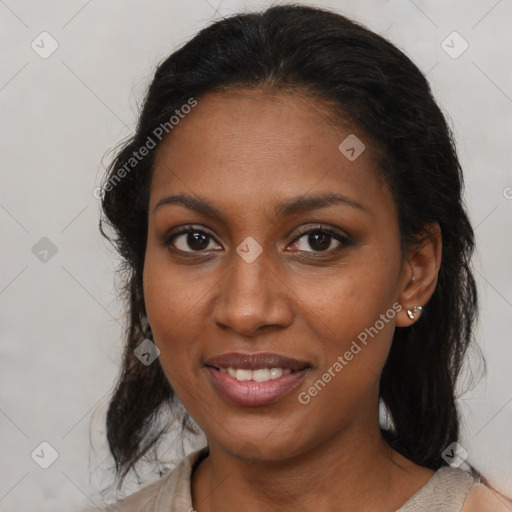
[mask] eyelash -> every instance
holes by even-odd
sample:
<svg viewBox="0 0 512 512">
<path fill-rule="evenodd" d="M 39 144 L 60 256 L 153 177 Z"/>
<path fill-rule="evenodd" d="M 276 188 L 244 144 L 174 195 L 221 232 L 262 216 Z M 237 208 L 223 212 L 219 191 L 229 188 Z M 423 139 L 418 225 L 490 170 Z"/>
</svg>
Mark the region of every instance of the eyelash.
<svg viewBox="0 0 512 512">
<path fill-rule="evenodd" d="M 323 255 L 335 253 L 350 245 L 350 240 L 348 236 L 328 226 L 320 225 L 316 225 L 299 232 L 290 245 L 295 243 L 305 236 L 311 233 L 319 233 L 329 235 L 340 243 L 338 247 L 333 249 L 329 249 L 322 251 L 297 251 L 319 255 L 313 257 L 319 257 Z M 215 240 L 211 234 L 204 230 L 190 226 L 170 235 L 164 241 L 165 246 L 169 246 L 173 246 L 173 241 L 179 236 L 192 233 L 199 233 L 207 236 L 211 240 Z M 194 254 L 198 255 L 203 254 L 204 250 L 198 251 L 183 251 L 174 247 L 171 249 L 182 254 Z"/>
</svg>

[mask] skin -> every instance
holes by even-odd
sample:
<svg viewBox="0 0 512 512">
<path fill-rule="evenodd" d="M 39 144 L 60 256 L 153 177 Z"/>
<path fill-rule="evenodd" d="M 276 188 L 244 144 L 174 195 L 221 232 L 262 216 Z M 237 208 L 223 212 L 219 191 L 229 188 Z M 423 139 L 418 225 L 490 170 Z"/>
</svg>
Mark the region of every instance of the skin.
<svg viewBox="0 0 512 512">
<path fill-rule="evenodd" d="M 438 224 L 430 225 L 427 240 L 401 253 L 396 207 L 389 189 L 376 172 L 370 144 L 355 161 L 349 161 L 337 147 L 352 132 L 364 141 L 365 135 L 355 127 L 328 124 L 322 105 L 300 94 L 272 94 L 258 89 L 229 93 L 217 93 L 201 98 L 192 112 L 176 126 L 158 149 L 151 185 L 144 281 L 145 304 L 155 341 L 161 352 L 159 360 L 175 392 L 208 439 L 210 454 L 195 470 L 192 477 L 193 507 L 199 512 L 298 510 L 333 511 L 393 511 L 405 503 L 435 472 L 417 465 L 392 450 L 380 436 L 378 412 L 379 380 L 396 327 L 406 327 L 418 319 L 409 319 L 404 308 L 426 304 L 435 289 L 441 258 L 441 237 Z M 232 352 L 273 352 L 309 362 L 311 367 L 301 385 L 277 403 L 253 408 L 233 405 L 217 394 L 203 362 L 211 356 Z M 366 328 L 370 327 L 396 302 L 404 307 L 306 406 L 297 401 L 299 393 L 308 390 Z M 299 196 L 338 192 L 361 204 L 362 209 L 341 203 L 284 217 L 276 216 L 275 205 Z M 222 220 L 173 203 L 156 207 L 163 197 L 180 193 L 209 200 L 221 211 Z M 316 228 L 318 223 L 349 235 L 349 244 L 342 244 L 332 237 L 328 251 L 321 251 L 298 230 Z M 187 244 L 187 234 L 169 241 L 169 235 L 189 224 L 210 234 L 201 251 Z M 249 264 L 235 250 L 249 235 L 259 243 L 263 252 Z"/>
</svg>

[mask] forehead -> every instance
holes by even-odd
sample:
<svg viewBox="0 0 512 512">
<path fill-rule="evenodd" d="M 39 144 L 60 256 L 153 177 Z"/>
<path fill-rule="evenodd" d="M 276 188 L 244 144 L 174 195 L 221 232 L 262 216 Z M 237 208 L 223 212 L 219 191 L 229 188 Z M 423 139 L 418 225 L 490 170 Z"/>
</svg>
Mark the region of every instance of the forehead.
<svg viewBox="0 0 512 512">
<path fill-rule="evenodd" d="M 235 196 L 239 202 L 248 206 L 255 201 L 264 202 L 289 196 L 305 195 L 309 192 L 328 191 L 367 198 L 366 202 L 372 203 L 371 196 L 387 196 L 387 190 L 376 169 L 372 155 L 373 149 L 360 130 L 346 122 L 335 125 L 331 122 L 333 116 L 329 106 L 303 94 L 272 93 L 260 90 L 241 90 L 211 94 L 199 99 L 196 107 L 176 126 L 158 148 L 151 186 L 151 202 L 153 206 L 162 193 L 183 192 L 216 198 L 229 203 Z"/>
</svg>

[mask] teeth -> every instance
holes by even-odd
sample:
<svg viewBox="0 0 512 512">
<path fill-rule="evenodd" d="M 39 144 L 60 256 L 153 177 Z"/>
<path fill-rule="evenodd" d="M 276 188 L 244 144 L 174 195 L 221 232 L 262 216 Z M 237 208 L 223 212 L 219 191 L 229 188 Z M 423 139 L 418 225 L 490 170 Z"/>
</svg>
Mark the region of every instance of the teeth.
<svg viewBox="0 0 512 512">
<path fill-rule="evenodd" d="M 252 372 L 251 370 L 241 369 L 236 369 L 235 372 L 235 378 L 240 381 L 244 381 L 251 380 L 252 378 Z"/>
<path fill-rule="evenodd" d="M 245 381 L 252 380 L 258 382 L 265 382 L 269 380 L 280 378 L 281 376 L 291 374 L 291 369 L 273 368 L 266 368 L 254 370 L 229 368 L 220 368 L 220 372 L 228 374 L 239 381 Z"/>
<path fill-rule="evenodd" d="M 267 367 L 263 369 L 253 370 L 252 373 L 252 380 L 256 381 L 257 382 L 264 382 L 270 380 L 270 371 Z"/>
<path fill-rule="evenodd" d="M 270 371 L 270 377 L 271 379 L 275 379 L 281 377 L 283 374 L 283 370 L 280 368 L 272 368 Z"/>
</svg>

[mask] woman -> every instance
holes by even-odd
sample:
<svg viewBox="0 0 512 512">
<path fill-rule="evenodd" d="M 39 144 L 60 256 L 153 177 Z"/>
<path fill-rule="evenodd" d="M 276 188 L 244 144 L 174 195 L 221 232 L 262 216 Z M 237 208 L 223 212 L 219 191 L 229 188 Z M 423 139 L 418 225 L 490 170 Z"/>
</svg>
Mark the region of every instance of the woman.
<svg viewBox="0 0 512 512">
<path fill-rule="evenodd" d="M 169 474 L 114 505 L 110 510 L 223 512 L 230 510 L 405 511 L 509 510 L 506 500 L 480 483 L 477 472 L 460 469 L 467 455 L 457 442 L 460 429 L 453 388 L 472 334 L 477 305 L 476 288 L 469 264 L 475 240 L 462 200 L 462 174 L 450 133 L 422 72 L 402 53 L 382 37 L 335 13 L 309 7 L 288 5 L 225 19 L 207 27 L 159 66 L 148 92 L 135 134 L 113 160 L 104 186 L 103 211 L 115 234 L 111 237 L 125 262 L 131 316 L 122 371 L 107 417 L 108 440 L 120 482 L 155 446 L 169 424 L 159 429 L 157 420 L 180 401 L 207 438 L 207 447 L 190 454 Z M 387 413 L 388 421 L 380 423 L 379 408 Z M 182 425 L 192 429 L 188 415 Z"/>
</svg>

